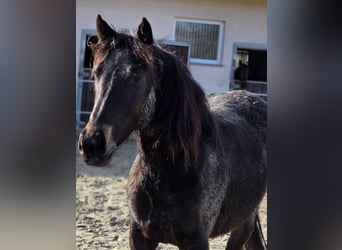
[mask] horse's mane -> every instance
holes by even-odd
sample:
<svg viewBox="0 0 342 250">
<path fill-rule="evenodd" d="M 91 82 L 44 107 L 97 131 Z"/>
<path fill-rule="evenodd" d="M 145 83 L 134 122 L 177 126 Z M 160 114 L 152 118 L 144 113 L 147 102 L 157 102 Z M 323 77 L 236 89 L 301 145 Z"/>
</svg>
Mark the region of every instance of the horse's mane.
<svg viewBox="0 0 342 250">
<path fill-rule="evenodd" d="M 199 148 L 202 140 L 215 135 L 215 125 L 214 120 L 210 112 L 205 93 L 192 76 L 188 69 L 175 55 L 164 50 L 155 45 L 153 53 L 156 68 L 159 72 L 155 72 L 159 77 L 156 89 L 156 100 L 155 114 L 152 122 L 153 126 L 158 127 L 161 134 L 166 140 L 169 145 L 169 150 L 172 156 L 181 154 L 184 158 L 186 169 L 195 163 L 199 154 Z"/>
</svg>

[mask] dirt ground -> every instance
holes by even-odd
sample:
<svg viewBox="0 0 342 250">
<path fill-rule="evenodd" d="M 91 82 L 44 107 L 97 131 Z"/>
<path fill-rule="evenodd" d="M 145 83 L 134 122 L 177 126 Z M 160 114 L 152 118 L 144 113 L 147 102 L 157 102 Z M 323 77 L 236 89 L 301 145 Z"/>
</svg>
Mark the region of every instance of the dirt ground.
<svg viewBox="0 0 342 250">
<path fill-rule="evenodd" d="M 136 144 L 133 139 L 129 139 L 120 147 L 113 157 L 109 165 L 103 168 L 90 167 L 85 165 L 82 160 L 76 148 L 76 250 L 98 250 L 107 249 L 128 250 L 128 236 L 129 220 L 125 189 L 126 181 L 129 170 L 136 153 Z M 263 231 L 266 241 L 267 239 L 267 194 L 260 207 L 260 214 Z M 210 240 L 210 249 L 215 250 L 225 249 L 226 243 L 229 236 L 226 235 Z M 157 249 L 164 250 L 178 249 L 177 247 L 167 244 L 159 244 Z"/>
</svg>

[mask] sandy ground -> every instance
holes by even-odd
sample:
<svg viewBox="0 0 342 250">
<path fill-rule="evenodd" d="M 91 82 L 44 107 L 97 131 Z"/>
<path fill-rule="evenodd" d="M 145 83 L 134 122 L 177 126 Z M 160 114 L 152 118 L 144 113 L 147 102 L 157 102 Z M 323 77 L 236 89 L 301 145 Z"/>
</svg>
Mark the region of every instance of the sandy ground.
<svg viewBox="0 0 342 250">
<path fill-rule="evenodd" d="M 129 249 L 128 242 L 128 236 L 129 220 L 125 189 L 127 175 L 136 153 L 136 145 L 134 140 L 129 139 L 121 146 L 113 157 L 109 165 L 103 168 L 97 168 L 84 165 L 77 149 L 76 152 L 76 245 L 76 249 L 81 250 L 94 250 L 111 249 L 124 250 Z M 267 196 L 265 196 L 260 208 L 260 212 L 261 222 L 265 239 L 267 239 Z M 220 250 L 225 248 L 229 234 L 210 240 L 210 249 Z M 177 247 L 166 244 L 159 244 L 157 249 L 164 250 L 178 249 Z"/>
</svg>

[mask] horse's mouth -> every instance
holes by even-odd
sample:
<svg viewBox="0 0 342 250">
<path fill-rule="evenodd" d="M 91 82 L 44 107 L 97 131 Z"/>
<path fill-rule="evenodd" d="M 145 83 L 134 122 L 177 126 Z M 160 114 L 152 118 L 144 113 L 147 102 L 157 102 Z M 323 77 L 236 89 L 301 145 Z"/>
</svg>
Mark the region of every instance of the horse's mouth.
<svg viewBox="0 0 342 250">
<path fill-rule="evenodd" d="M 112 156 L 116 150 L 117 147 L 115 145 L 109 152 L 100 157 L 96 157 L 86 158 L 88 157 L 84 154 L 82 154 L 83 160 L 86 164 L 90 166 L 101 167 L 105 167 L 109 162 Z"/>
</svg>

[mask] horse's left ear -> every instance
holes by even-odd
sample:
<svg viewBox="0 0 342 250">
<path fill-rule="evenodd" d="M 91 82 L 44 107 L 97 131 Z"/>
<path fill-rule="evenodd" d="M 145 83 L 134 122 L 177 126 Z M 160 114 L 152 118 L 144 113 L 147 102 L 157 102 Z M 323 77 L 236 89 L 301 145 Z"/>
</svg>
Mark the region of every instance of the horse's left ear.
<svg viewBox="0 0 342 250">
<path fill-rule="evenodd" d="M 153 43 L 153 38 L 152 29 L 150 24 L 144 16 L 142 20 L 142 21 L 139 26 L 137 31 L 139 39 L 144 43 L 149 45 Z"/>
</svg>

